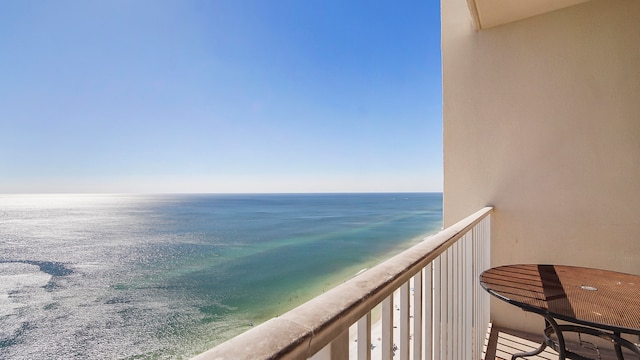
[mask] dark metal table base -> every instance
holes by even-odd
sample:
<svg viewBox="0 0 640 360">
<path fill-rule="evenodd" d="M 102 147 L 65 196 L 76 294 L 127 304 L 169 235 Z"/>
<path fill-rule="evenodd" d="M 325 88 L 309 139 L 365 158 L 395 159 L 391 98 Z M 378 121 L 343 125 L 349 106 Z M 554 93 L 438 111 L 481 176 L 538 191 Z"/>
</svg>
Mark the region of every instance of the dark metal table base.
<svg viewBox="0 0 640 360">
<path fill-rule="evenodd" d="M 629 349 L 640 357 L 640 348 L 635 344 L 621 337 L 619 332 L 609 333 L 596 329 L 582 326 L 572 325 L 560 325 L 551 317 L 545 314 L 536 313 L 543 316 L 545 320 L 544 340 L 540 347 L 534 351 L 515 354 L 512 356 L 511 360 L 537 355 L 543 352 L 547 346 L 559 353 L 559 360 L 569 359 L 580 360 L 594 360 L 591 358 L 585 357 L 579 354 L 567 350 L 563 332 L 573 332 L 595 336 L 606 340 L 613 343 L 616 355 L 619 360 L 624 360 L 622 352 L 622 347 Z M 558 339 L 557 342 L 550 337 L 554 333 Z"/>
</svg>

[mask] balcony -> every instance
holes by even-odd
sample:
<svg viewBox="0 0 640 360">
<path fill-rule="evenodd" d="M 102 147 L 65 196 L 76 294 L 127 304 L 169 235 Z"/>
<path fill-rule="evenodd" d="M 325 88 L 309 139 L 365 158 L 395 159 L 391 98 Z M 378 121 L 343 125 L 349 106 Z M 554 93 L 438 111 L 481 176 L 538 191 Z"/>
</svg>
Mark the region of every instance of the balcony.
<svg viewBox="0 0 640 360">
<path fill-rule="evenodd" d="M 214 359 L 362 359 L 479 359 L 483 357 L 489 322 L 489 295 L 479 287 L 478 275 L 489 267 L 491 207 L 486 207 L 379 265 L 366 271 L 321 295 L 279 317 L 270 320 L 196 357 L 197 360 Z"/>
</svg>

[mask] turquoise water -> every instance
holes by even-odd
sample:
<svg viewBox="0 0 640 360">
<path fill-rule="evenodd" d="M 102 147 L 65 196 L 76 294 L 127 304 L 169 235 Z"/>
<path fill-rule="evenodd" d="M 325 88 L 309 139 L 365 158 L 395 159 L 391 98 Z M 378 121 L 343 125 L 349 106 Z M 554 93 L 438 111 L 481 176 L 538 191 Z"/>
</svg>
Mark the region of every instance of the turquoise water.
<svg viewBox="0 0 640 360">
<path fill-rule="evenodd" d="M 188 358 L 256 324 L 283 313 L 416 242 L 441 228 L 442 220 L 442 193 L 404 193 L 397 194 L 175 195 L 0 195 L 0 358 L 21 359 L 63 359 L 76 358 L 119 359 Z"/>
</svg>

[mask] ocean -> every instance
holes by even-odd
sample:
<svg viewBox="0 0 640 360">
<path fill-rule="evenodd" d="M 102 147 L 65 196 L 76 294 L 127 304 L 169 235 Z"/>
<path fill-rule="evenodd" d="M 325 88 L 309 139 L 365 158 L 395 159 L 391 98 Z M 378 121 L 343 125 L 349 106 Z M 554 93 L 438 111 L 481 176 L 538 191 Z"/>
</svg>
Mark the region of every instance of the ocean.
<svg viewBox="0 0 640 360">
<path fill-rule="evenodd" d="M 268 319 L 283 313 L 416 243 L 442 227 L 442 193 L 373 193 L 369 194 L 81 195 L 0 195 L 0 359 L 187 359 Z"/>
</svg>

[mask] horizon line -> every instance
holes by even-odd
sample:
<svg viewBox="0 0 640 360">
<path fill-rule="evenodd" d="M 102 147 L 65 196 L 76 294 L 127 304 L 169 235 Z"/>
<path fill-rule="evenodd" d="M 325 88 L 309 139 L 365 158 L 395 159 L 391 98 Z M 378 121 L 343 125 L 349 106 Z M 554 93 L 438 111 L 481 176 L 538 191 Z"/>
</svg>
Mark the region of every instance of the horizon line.
<svg viewBox="0 0 640 360">
<path fill-rule="evenodd" d="M 353 194 L 434 194 L 443 193 L 443 191 L 329 191 L 307 192 L 183 192 L 177 191 L 179 192 L 36 192 L 24 193 L 20 192 L 12 193 L 0 193 L 0 196 L 13 195 L 310 195 Z"/>
</svg>

